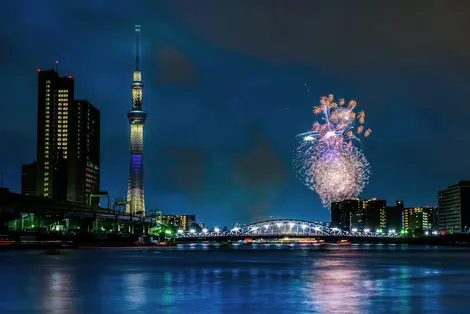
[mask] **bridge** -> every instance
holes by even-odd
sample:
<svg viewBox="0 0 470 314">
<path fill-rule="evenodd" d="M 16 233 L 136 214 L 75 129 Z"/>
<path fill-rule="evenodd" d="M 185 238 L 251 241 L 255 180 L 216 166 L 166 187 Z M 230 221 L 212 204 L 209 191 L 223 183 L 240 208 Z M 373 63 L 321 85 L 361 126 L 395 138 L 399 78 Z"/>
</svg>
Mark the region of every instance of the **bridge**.
<svg viewBox="0 0 470 314">
<path fill-rule="evenodd" d="M 324 223 L 290 219 L 282 219 L 278 220 L 269 220 L 250 224 L 223 231 L 216 228 L 211 231 L 203 229 L 200 233 L 194 230 L 184 231 L 179 230 L 175 237 L 178 240 L 184 241 L 199 240 L 235 239 L 240 239 L 252 237 L 257 238 L 273 238 L 286 237 L 307 238 L 311 237 L 330 238 L 364 238 L 385 239 L 400 238 L 400 234 L 393 232 L 379 232 L 366 229 L 362 231 L 349 231 L 341 230 L 337 228 L 333 228 Z"/>
<path fill-rule="evenodd" d="M 17 231 L 26 229 L 55 228 L 63 226 L 67 229 L 78 229 L 94 231 L 113 231 L 127 230 L 134 234 L 134 227 L 143 232 L 156 225 L 155 218 L 138 215 L 127 214 L 121 211 L 65 201 L 48 199 L 43 197 L 24 195 L 11 192 L 5 188 L 0 188 L 0 230 L 4 230 Z"/>
</svg>

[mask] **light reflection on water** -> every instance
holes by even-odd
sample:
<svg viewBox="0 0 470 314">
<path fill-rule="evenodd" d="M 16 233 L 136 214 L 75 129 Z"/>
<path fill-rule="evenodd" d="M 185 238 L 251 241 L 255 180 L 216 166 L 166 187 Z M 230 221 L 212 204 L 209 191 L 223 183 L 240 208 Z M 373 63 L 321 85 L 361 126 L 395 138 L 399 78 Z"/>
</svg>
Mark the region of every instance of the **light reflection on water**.
<svg viewBox="0 0 470 314">
<path fill-rule="evenodd" d="M 0 286 L 0 313 L 59 313 L 63 314 L 128 313 L 252 313 L 468 313 L 470 308 L 468 293 L 470 282 L 469 252 L 414 252 L 403 250 L 392 252 L 351 251 L 333 252 L 281 251 L 219 251 L 163 252 L 119 250 L 78 251 L 69 251 L 59 256 L 49 256 L 39 252 L 0 252 L 0 264 L 3 282 Z"/>
</svg>

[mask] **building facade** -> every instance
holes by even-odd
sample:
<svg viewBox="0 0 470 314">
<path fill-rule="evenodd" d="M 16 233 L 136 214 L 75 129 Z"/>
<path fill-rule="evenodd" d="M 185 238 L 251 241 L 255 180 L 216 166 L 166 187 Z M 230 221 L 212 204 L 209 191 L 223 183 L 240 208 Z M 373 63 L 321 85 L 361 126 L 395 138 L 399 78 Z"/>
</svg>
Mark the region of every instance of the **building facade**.
<svg viewBox="0 0 470 314">
<path fill-rule="evenodd" d="M 74 82 L 71 76 L 64 77 L 60 77 L 57 70 L 50 70 L 44 71 L 38 68 L 38 101 L 37 124 L 37 167 L 36 190 L 37 195 L 50 198 L 66 200 L 66 188 L 67 184 L 65 166 L 68 155 L 69 144 L 68 117 L 69 107 L 72 103 L 74 98 Z"/>
<path fill-rule="evenodd" d="M 430 218 L 430 212 L 426 208 L 418 207 L 413 208 L 405 208 L 403 216 L 403 230 L 414 231 L 423 231 L 431 229 Z"/>
<path fill-rule="evenodd" d="M 100 139 L 100 112 L 88 102 L 74 100 L 74 82 L 72 76 L 60 77 L 57 70 L 50 70 L 44 71 L 38 68 L 38 103 L 37 132 L 36 195 L 57 200 L 65 200 L 85 204 L 89 204 L 89 194 L 99 192 Z"/>
<path fill-rule="evenodd" d="M 398 232 L 398 231 L 402 230 L 403 226 L 403 219 L 404 205 L 403 201 L 399 200 L 397 200 L 395 206 L 387 206 L 386 209 L 386 226 L 388 230 L 394 230 Z"/>
<path fill-rule="evenodd" d="M 470 231 L 470 181 L 460 181 L 458 184 L 450 186 L 446 189 L 438 192 L 438 197 L 439 217 L 438 215 L 439 230 L 449 233 L 466 233 Z"/>
<path fill-rule="evenodd" d="M 375 231 L 380 229 L 384 230 L 386 227 L 386 201 L 374 198 L 367 200 L 362 200 L 360 205 L 360 209 L 353 215 L 352 226 L 353 229 L 362 230 L 368 230 Z"/>
<path fill-rule="evenodd" d="M 30 195 L 35 196 L 36 194 L 36 188 L 37 166 L 37 162 L 33 162 L 29 164 L 23 164 L 22 167 L 21 189 L 21 194 L 26 195 Z"/>
<path fill-rule="evenodd" d="M 75 100 L 69 114 L 69 121 L 70 143 L 69 154 L 67 162 L 67 201 L 76 202 L 86 204 L 90 204 L 90 194 L 97 194 L 100 190 L 100 111 L 86 100 Z M 99 200 L 95 199 L 96 203 Z"/>
<path fill-rule="evenodd" d="M 350 230 L 353 224 L 354 216 L 359 212 L 362 205 L 362 201 L 358 199 L 351 199 L 338 202 L 333 202 L 331 205 L 331 226 L 344 230 Z"/>
<path fill-rule="evenodd" d="M 164 215 L 160 216 L 157 216 L 157 221 L 164 224 L 172 226 L 180 230 L 186 231 L 190 231 L 191 227 L 196 220 L 196 219 L 195 215 Z"/>
<path fill-rule="evenodd" d="M 139 46 L 140 26 L 136 25 L 135 29 L 136 35 L 136 67 L 133 75 L 132 90 L 132 108 L 127 114 L 130 127 L 130 159 L 128 183 L 127 199 L 126 212 L 133 214 L 145 214 L 144 184 L 143 141 L 143 133 L 144 125 L 146 120 L 147 114 L 143 109 L 143 84 L 141 74 L 139 60 Z"/>
</svg>

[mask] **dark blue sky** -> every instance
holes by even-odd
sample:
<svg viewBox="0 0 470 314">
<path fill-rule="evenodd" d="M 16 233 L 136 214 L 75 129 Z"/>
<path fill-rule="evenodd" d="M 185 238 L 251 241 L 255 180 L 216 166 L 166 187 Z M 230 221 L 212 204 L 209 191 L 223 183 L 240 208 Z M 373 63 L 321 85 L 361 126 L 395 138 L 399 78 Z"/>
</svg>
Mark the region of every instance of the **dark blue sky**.
<svg viewBox="0 0 470 314">
<path fill-rule="evenodd" d="M 143 56 L 144 106 L 148 113 L 145 135 L 146 199 L 147 209 L 159 208 L 168 213 L 195 213 L 202 222 L 221 225 L 237 222 L 249 222 L 271 216 L 327 221 L 330 212 L 321 206 L 318 196 L 299 183 L 291 169 L 295 135 L 308 129 L 313 121 L 311 110 L 320 96 L 332 93 L 356 101 L 365 112 L 374 134 L 362 143 L 372 168 L 372 176 L 363 196 L 384 198 L 391 202 L 402 198 L 407 206 L 436 204 L 438 190 L 470 176 L 469 104 L 470 94 L 470 6 L 468 1 L 251 1 L 155 1 L 48 1 L 25 0 L 6 3 L 0 13 L 1 40 L 0 59 L 2 70 L 0 121 L 0 167 L 4 174 L 4 185 L 19 192 L 21 165 L 35 159 L 37 67 L 52 68 L 59 59 L 61 75 L 73 75 L 76 83 L 76 97 L 88 99 L 102 112 L 102 145 L 101 162 L 102 188 L 118 199 L 127 191 L 129 130 L 126 114 L 131 105 L 130 84 L 134 67 L 134 24 L 142 24 Z M 306 93 L 304 84 L 308 84 L 311 93 Z"/>
</svg>

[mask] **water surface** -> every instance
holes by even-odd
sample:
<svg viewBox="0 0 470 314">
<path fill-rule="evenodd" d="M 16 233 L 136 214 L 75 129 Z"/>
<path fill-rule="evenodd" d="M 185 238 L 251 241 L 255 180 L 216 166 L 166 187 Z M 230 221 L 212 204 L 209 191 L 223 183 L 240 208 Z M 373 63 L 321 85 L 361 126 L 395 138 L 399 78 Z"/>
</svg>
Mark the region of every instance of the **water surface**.
<svg viewBox="0 0 470 314">
<path fill-rule="evenodd" d="M 42 252 L 0 252 L 0 271 L 2 282 L 0 289 L 0 314 L 42 313 L 46 314 L 143 313 L 241 313 L 452 313 L 470 313 L 470 251 L 415 251 L 404 249 L 391 251 L 357 250 L 342 250 L 327 252 L 311 252 L 304 250 L 241 250 L 169 251 L 163 252 L 129 249 L 104 249 L 100 250 L 71 250 L 61 255 L 46 255 Z"/>
</svg>

